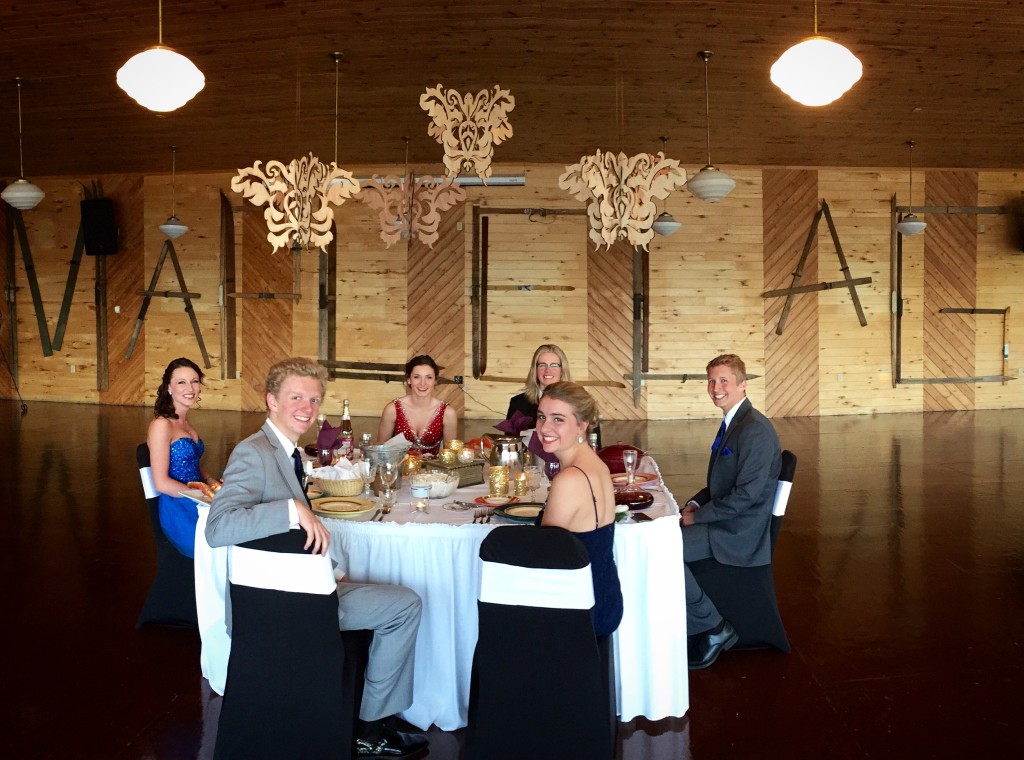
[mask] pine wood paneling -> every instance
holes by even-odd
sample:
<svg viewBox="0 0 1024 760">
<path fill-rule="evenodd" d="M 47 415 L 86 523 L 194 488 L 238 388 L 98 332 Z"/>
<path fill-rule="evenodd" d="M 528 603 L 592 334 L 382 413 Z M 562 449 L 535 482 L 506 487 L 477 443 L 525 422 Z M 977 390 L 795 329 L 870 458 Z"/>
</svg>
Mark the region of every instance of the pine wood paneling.
<svg viewBox="0 0 1024 760">
<path fill-rule="evenodd" d="M 932 214 L 927 217 L 928 227 L 925 233 L 924 317 L 924 350 L 926 377 L 934 378 L 975 376 L 975 328 L 977 317 L 970 314 L 941 314 L 941 308 L 976 308 L 977 266 L 977 220 L 972 214 Z M 978 180 L 976 172 L 958 171 L 930 171 L 926 173 L 925 188 L 926 205 L 945 206 L 973 206 L 977 204 Z M 968 383 L 927 385 L 924 394 L 924 409 L 934 411 L 974 408 L 974 386 Z"/>
<path fill-rule="evenodd" d="M 11 351 L 11 316 L 6 296 L 0 306 L 0 349 L 3 353 L 0 369 L 0 397 L 15 398 L 14 373 L 14 364 L 16 360 Z M 0 282 L 3 282 L 3 291 L 6 295 L 8 287 L 13 287 L 15 283 L 9 280 L 8 273 L 14 270 L 13 260 L 18 250 L 14 241 L 10 215 L 6 203 L 0 203 Z"/>
<path fill-rule="evenodd" d="M 783 297 L 765 299 L 764 312 L 766 410 L 770 416 L 805 416 L 818 414 L 818 354 L 819 346 L 818 313 L 818 292 L 794 295 L 782 336 L 776 332 L 787 298 Z M 764 287 L 766 291 L 791 287 L 819 203 L 816 171 L 774 169 L 763 172 L 764 245 Z M 811 242 L 800 280 L 796 286 L 819 283 L 818 242 L 825 235 L 823 246 L 835 255 L 825 218 L 821 217 L 818 234 Z"/>
<path fill-rule="evenodd" d="M 589 354 L 588 371 L 590 380 L 608 380 L 624 383 L 626 388 L 593 387 L 588 390 L 597 402 L 602 418 L 619 420 L 646 419 L 646 388 L 641 393 L 639 406 L 634 406 L 631 380 L 625 380 L 623 376 L 633 373 L 633 246 L 620 242 L 609 248 L 588 245 L 587 293 Z"/>
<path fill-rule="evenodd" d="M 292 321 L 294 302 L 286 299 L 246 299 L 242 300 L 240 311 L 242 348 L 240 369 L 242 385 L 241 403 L 244 410 L 260 410 L 265 408 L 264 383 L 269 368 L 278 361 L 292 355 L 293 330 Z M 266 225 L 260 210 L 247 208 L 243 212 L 243 251 L 241 285 L 241 292 L 289 293 L 293 291 L 293 264 L 291 251 L 283 250 L 273 253 L 266 239 Z"/>
<path fill-rule="evenodd" d="M 145 202 L 142 176 L 107 177 L 104 182 L 104 194 L 115 202 L 116 219 L 120 232 L 117 254 L 109 257 L 107 263 L 107 299 L 109 386 L 108 391 L 100 391 L 100 404 L 139 404 L 145 397 L 145 348 L 144 333 L 140 334 L 130 359 L 125 358 L 142 301 L 137 292 L 147 286 L 144 270 L 144 210 Z"/>
<path fill-rule="evenodd" d="M 465 303 L 464 299 L 465 261 L 464 237 L 457 227 L 465 214 L 461 205 L 444 213 L 438 229 L 440 236 L 431 249 L 417 240 L 410 242 L 408 255 L 407 342 L 410 356 L 429 353 L 442 368 L 442 375 L 450 379 L 457 375 L 465 375 L 465 357 L 467 352 L 464 340 Z M 464 395 L 458 385 L 439 385 L 437 395 L 455 409 L 461 420 L 465 410 Z"/>
</svg>

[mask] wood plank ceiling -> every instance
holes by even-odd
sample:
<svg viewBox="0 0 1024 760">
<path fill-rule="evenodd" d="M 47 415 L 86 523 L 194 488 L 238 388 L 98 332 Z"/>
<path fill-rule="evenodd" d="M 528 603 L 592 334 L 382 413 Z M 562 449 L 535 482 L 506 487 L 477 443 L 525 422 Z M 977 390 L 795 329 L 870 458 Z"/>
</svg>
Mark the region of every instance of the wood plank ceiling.
<svg viewBox="0 0 1024 760">
<path fill-rule="evenodd" d="M 405 0 L 338 2 L 319 0 L 165 0 L 163 11 L 163 42 L 191 58 L 207 76 L 206 89 L 172 115 L 155 115 L 132 102 L 115 84 L 115 71 L 132 55 L 157 42 L 157 0 L 15 1 L 0 6 L 0 72 L 24 78 L 25 173 L 30 177 L 169 170 L 168 145 L 177 143 L 179 171 L 233 170 L 257 159 L 288 159 L 311 150 L 329 161 L 334 155 L 334 67 L 328 53 L 342 51 L 338 158 L 341 165 L 402 163 L 404 134 L 411 136 L 410 159 L 421 171 L 440 167 L 441 147 L 426 135 L 427 119 L 417 100 L 426 87 L 439 83 L 466 93 L 500 84 L 514 94 L 513 138 L 496 149 L 497 163 L 570 163 L 598 148 L 631 152 L 660 149 L 659 136 L 669 136 L 668 154 L 691 167 L 706 160 L 702 48 L 715 51 L 710 68 L 713 159 L 719 165 L 834 166 L 905 166 L 907 138 L 916 138 L 915 163 L 923 167 L 1014 168 L 1022 166 L 1024 12 L 1018 0 L 945 0 L 910 2 L 883 0 L 820 0 L 819 32 L 845 44 L 864 62 L 864 78 L 836 104 L 817 110 L 797 105 L 769 83 L 769 67 L 785 49 L 813 32 L 813 0 L 628 0 Z M 18 176 L 16 89 L 9 80 L 0 83 L 0 178 Z M 622 113 L 616 107 L 615 82 L 622 78 Z"/>
</svg>

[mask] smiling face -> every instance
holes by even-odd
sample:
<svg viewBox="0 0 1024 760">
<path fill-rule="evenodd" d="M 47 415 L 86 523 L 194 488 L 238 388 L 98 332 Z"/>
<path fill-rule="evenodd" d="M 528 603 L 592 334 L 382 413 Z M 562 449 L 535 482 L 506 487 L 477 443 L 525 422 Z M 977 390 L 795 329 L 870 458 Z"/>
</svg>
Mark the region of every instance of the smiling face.
<svg viewBox="0 0 1024 760">
<path fill-rule="evenodd" d="M 428 365 L 418 365 L 413 367 L 408 377 L 409 390 L 411 395 L 418 397 L 428 397 L 432 394 L 436 384 L 436 376 L 433 369 Z"/>
<path fill-rule="evenodd" d="M 189 367 L 178 367 L 173 371 L 167 388 L 175 407 L 188 409 L 199 399 L 199 395 L 202 389 L 202 381 L 197 373 Z"/>
<path fill-rule="evenodd" d="M 297 442 L 317 417 L 322 400 L 321 384 L 317 378 L 289 375 L 284 379 L 276 396 L 270 393 L 266 394 L 269 420 L 290 439 Z"/>
<path fill-rule="evenodd" d="M 726 414 L 745 397 L 746 381 L 737 382 L 734 371 L 728 365 L 718 365 L 708 370 L 708 394 L 715 405 Z"/>
<path fill-rule="evenodd" d="M 580 437 L 585 435 L 587 424 L 577 421 L 572 406 L 566 402 L 544 396 L 540 401 L 536 426 L 536 434 L 539 438 L 545 452 L 558 454 L 580 444 Z"/>
<path fill-rule="evenodd" d="M 537 358 L 535 366 L 536 378 L 542 389 L 556 382 L 561 381 L 562 377 L 561 361 L 559 356 L 552 352 L 543 352 Z"/>
</svg>

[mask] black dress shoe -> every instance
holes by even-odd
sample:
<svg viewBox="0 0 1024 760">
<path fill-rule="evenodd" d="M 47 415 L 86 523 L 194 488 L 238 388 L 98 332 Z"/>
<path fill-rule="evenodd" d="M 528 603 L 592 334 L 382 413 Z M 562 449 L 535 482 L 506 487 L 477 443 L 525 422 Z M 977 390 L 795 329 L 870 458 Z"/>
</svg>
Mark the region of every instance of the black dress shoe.
<svg viewBox="0 0 1024 760">
<path fill-rule="evenodd" d="M 714 632 L 709 631 L 699 635 L 690 650 L 688 666 L 690 670 L 697 670 L 709 667 L 714 663 L 722 652 L 728 650 L 738 642 L 738 634 L 728 621 L 723 621 L 720 631 Z"/>
<path fill-rule="evenodd" d="M 428 740 L 423 735 L 396 731 L 386 727 L 382 737 L 376 741 L 359 737 L 355 743 L 354 757 L 372 760 L 393 760 L 412 757 L 421 752 L 428 746 Z"/>
</svg>

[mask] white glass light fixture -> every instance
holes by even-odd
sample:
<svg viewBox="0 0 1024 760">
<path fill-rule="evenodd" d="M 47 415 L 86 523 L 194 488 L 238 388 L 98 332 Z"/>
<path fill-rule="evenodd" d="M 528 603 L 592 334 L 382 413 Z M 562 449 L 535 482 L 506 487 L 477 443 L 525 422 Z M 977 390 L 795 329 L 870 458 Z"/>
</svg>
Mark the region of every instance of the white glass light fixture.
<svg viewBox="0 0 1024 760">
<path fill-rule="evenodd" d="M 708 61 L 713 55 L 712 51 L 704 50 L 697 54 L 704 61 L 705 71 L 705 106 L 708 160 L 708 164 L 692 178 L 688 180 L 686 186 L 699 199 L 709 202 L 716 202 L 730 193 L 734 188 L 736 183 L 731 176 L 713 166 L 711 159 L 708 70 Z"/>
<path fill-rule="evenodd" d="M 918 235 L 925 231 L 927 224 L 919 219 L 914 213 L 908 212 L 897 224 L 897 230 L 905 237 L 910 237 Z M 908 140 L 906 144 L 908 145 L 910 160 L 910 166 L 908 196 L 908 207 L 912 208 L 913 147 L 917 143 L 913 140 Z"/>
<path fill-rule="evenodd" d="M 44 198 L 44 192 L 37 186 L 26 179 L 24 175 L 22 137 L 22 120 L 21 87 L 24 80 L 18 76 L 15 80 L 18 94 L 18 135 L 19 157 L 19 178 L 12 183 L 6 186 L 0 196 L 11 206 L 20 210 L 28 210 L 33 208 Z"/>
<path fill-rule="evenodd" d="M 168 239 L 175 239 L 181 236 L 190 229 L 180 221 L 176 216 L 174 212 L 175 200 L 175 182 L 176 146 L 171 145 L 170 149 L 172 153 L 171 199 L 171 213 L 168 219 L 158 227 Z"/>
<path fill-rule="evenodd" d="M 193 98 L 205 85 L 204 75 L 189 59 L 162 44 L 162 0 L 158 0 L 158 44 L 130 58 L 117 72 L 117 85 L 141 105 L 152 111 L 167 112 L 176 110 Z"/>
<path fill-rule="evenodd" d="M 675 233 L 681 228 L 682 224 L 676 220 L 669 212 L 663 210 L 655 219 L 651 226 L 655 234 L 662 236 L 669 236 Z M 668 137 L 662 135 L 661 140 L 663 146 L 662 153 L 666 154 Z"/>
<path fill-rule="evenodd" d="M 817 107 L 832 103 L 848 91 L 862 77 L 862 65 L 853 53 L 839 43 L 818 34 L 817 0 L 814 0 L 814 35 L 791 47 L 781 55 L 770 69 L 770 80 L 792 99 L 806 106 Z"/>
</svg>

